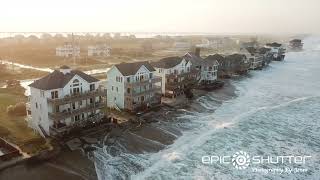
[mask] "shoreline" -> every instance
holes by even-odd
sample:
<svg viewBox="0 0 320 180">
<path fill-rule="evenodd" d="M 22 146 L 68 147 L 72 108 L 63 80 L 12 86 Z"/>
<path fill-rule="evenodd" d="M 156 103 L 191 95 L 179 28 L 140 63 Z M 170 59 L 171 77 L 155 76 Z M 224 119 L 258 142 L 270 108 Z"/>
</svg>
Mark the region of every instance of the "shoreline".
<svg viewBox="0 0 320 180">
<path fill-rule="evenodd" d="M 164 105 L 158 109 L 148 112 L 141 117 L 146 121 L 140 125 L 131 122 L 126 125 L 117 127 L 111 130 L 105 143 L 105 145 L 111 142 L 114 145 L 124 153 L 134 154 L 155 153 L 164 149 L 168 146 L 174 143 L 176 139 L 183 135 L 183 131 L 189 130 L 185 127 L 180 125 L 188 122 L 181 122 L 178 117 L 189 111 L 202 112 L 201 107 L 197 104 L 197 100 L 201 97 L 206 95 L 209 93 L 217 98 L 218 105 L 217 108 L 226 100 L 236 97 L 235 92 L 235 87 L 231 84 L 230 80 L 226 80 L 225 86 L 223 88 L 212 91 L 194 90 L 195 97 L 189 103 L 181 104 L 173 108 Z M 0 178 L 5 180 L 12 177 L 12 172 L 15 172 L 14 179 L 39 180 L 50 177 L 48 175 L 53 176 L 57 179 L 88 179 L 93 180 L 97 179 L 95 166 L 93 161 L 88 158 L 89 153 L 85 155 L 78 150 L 72 151 L 63 147 L 61 151 L 55 158 L 35 164 L 23 163 L 6 169 L 0 172 Z M 105 139 L 106 131 L 90 134 L 90 137 L 94 137 L 101 140 Z M 41 171 L 36 179 L 33 174 Z M 115 156 L 120 155 L 115 151 L 111 151 Z"/>
</svg>

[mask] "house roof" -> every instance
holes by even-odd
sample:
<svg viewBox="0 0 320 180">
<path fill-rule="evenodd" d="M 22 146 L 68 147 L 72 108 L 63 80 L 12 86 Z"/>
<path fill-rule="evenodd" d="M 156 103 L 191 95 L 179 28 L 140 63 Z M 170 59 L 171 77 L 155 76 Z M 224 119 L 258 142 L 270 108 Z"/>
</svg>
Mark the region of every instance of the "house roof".
<svg viewBox="0 0 320 180">
<path fill-rule="evenodd" d="M 265 45 L 272 47 L 279 47 L 283 44 L 281 44 L 274 42 L 272 43 L 268 43 Z"/>
<path fill-rule="evenodd" d="M 256 53 L 257 51 L 257 49 L 253 47 L 246 47 L 246 50 L 252 55 Z"/>
<path fill-rule="evenodd" d="M 143 64 L 150 72 L 155 71 L 155 70 L 152 65 L 148 62 L 146 61 L 142 61 L 144 62 L 127 63 L 121 63 L 114 66 L 120 71 L 123 76 L 127 76 L 136 74 L 136 73 L 141 67 Z"/>
<path fill-rule="evenodd" d="M 192 65 L 196 66 L 201 65 L 205 63 L 204 59 L 199 56 L 195 55 L 195 53 L 191 52 L 186 53 L 183 57 L 185 60 L 190 61 L 191 61 Z"/>
<path fill-rule="evenodd" d="M 61 69 L 69 69 L 71 68 L 65 65 L 64 65 L 59 68 Z"/>
<path fill-rule="evenodd" d="M 301 43 L 303 41 L 300 39 L 294 39 L 289 42 L 293 43 Z"/>
<path fill-rule="evenodd" d="M 264 54 L 268 52 L 269 50 L 270 52 L 270 48 L 267 48 L 263 47 L 258 50 L 259 52 L 259 54 Z"/>
<path fill-rule="evenodd" d="M 75 75 L 78 75 L 89 83 L 96 82 L 100 81 L 99 80 L 89 75 L 88 75 L 81 71 L 77 70 L 71 70 L 70 73 L 67 73 L 65 74 L 57 70 L 54 71 L 41 79 L 35 81 L 31 84 L 28 86 L 43 90 L 47 90 L 63 88 Z"/>
<path fill-rule="evenodd" d="M 226 56 L 226 60 L 243 60 L 241 59 L 246 58 L 246 56 L 242 54 L 234 54 Z"/>
<path fill-rule="evenodd" d="M 213 63 L 217 62 L 220 62 L 224 60 L 225 59 L 222 55 L 218 54 L 213 54 L 215 55 L 210 55 L 204 59 L 205 61 L 210 62 L 215 62 Z"/>
<path fill-rule="evenodd" d="M 179 64 L 180 64 L 183 59 L 182 57 L 175 56 L 173 57 L 168 57 L 161 59 L 160 60 L 156 62 L 152 62 L 151 64 L 155 67 L 159 68 L 163 68 L 168 69 L 166 68 L 171 68 Z"/>
</svg>

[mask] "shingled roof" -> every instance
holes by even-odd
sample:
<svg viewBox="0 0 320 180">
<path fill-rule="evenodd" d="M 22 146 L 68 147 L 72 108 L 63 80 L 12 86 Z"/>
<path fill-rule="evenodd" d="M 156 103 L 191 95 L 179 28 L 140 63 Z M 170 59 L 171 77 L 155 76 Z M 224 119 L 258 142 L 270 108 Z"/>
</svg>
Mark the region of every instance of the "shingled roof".
<svg viewBox="0 0 320 180">
<path fill-rule="evenodd" d="M 279 47 L 283 44 L 281 44 L 274 42 L 272 43 L 265 44 L 268 46 L 273 47 Z"/>
<path fill-rule="evenodd" d="M 190 52 L 186 53 L 183 57 L 185 60 L 190 61 L 191 61 L 192 65 L 195 66 L 201 65 L 205 63 L 203 58 L 200 58 L 202 57 L 196 55 L 196 54 L 192 52 Z"/>
<path fill-rule="evenodd" d="M 220 62 L 224 60 L 225 59 L 222 55 L 218 54 L 213 54 L 215 55 L 210 55 L 205 58 L 204 60 L 206 61 L 210 61 L 215 63 L 216 62 Z"/>
<path fill-rule="evenodd" d="M 236 60 L 234 61 L 243 60 L 241 59 L 246 58 L 246 56 L 242 54 L 232 54 L 225 57 L 227 58 L 225 59 L 230 60 Z"/>
<path fill-rule="evenodd" d="M 123 63 L 115 65 L 116 68 L 120 71 L 123 76 L 127 76 L 136 74 L 136 73 L 140 68 L 143 64 L 150 72 L 155 71 L 155 70 L 152 65 L 148 62 L 146 61 L 142 61 L 144 62 L 127 63 Z"/>
<path fill-rule="evenodd" d="M 163 68 L 168 69 L 166 68 L 171 68 L 179 64 L 180 64 L 183 59 L 182 57 L 175 56 L 173 57 L 168 57 L 161 59 L 160 60 L 156 62 L 152 62 L 151 64 L 155 67 L 159 68 Z"/>
<path fill-rule="evenodd" d="M 257 51 L 257 49 L 253 47 L 247 47 L 246 50 L 252 55 L 254 55 Z"/>
<path fill-rule="evenodd" d="M 268 52 L 269 50 L 270 52 L 270 48 L 267 48 L 263 47 L 259 49 L 259 53 L 262 54 L 264 54 Z"/>
<path fill-rule="evenodd" d="M 35 81 L 31 84 L 28 86 L 43 90 L 49 90 L 62 88 L 76 75 L 78 75 L 89 83 L 96 82 L 100 81 L 99 80 L 89 75 L 88 75 L 81 71 L 77 70 L 72 70 L 68 73 L 65 74 L 59 71 L 60 70 L 55 70 L 55 71 L 40 79 Z"/>
</svg>

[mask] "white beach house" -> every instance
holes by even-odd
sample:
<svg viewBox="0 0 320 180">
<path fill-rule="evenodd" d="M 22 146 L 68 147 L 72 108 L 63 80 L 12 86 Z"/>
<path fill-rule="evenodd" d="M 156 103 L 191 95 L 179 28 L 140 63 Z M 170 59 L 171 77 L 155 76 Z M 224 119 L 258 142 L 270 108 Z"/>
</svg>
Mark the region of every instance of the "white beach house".
<svg viewBox="0 0 320 180">
<path fill-rule="evenodd" d="M 100 111 L 105 105 L 105 100 L 106 92 L 98 87 L 99 80 L 78 70 L 71 70 L 68 66 L 63 66 L 57 70 L 42 78 L 33 82 L 30 86 L 31 91 L 29 106 L 31 113 L 31 117 L 28 121 L 29 126 L 36 130 L 43 136 L 49 136 L 66 133 L 75 126 L 82 126 L 89 122 L 95 122 L 100 121 L 104 114 Z"/>
<path fill-rule="evenodd" d="M 161 98 L 160 94 L 161 88 L 161 78 L 156 76 L 155 75 L 155 70 L 150 63 L 145 61 L 146 62 L 124 63 L 118 64 L 113 66 L 107 73 L 107 106 L 110 108 L 120 110 L 125 110 L 133 112 L 146 109 L 161 103 Z"/>
<path fill-rule="evenodd" d="M 56 56 L 63 57 L 80 57 L 80 47 L 79 45 L 75 45 L 69 42 L 67 42 L 62 46 L 60 46 L 56 48 Z"/>
<path fill-rule="evenodd" d="M 88 56 L 90 57 L 94 56 L 103 57 L 107 57 L 111 55 L 111 47 L 106 44 L 99 44 L 92 46 L 88 46 Z"/>
</svg>

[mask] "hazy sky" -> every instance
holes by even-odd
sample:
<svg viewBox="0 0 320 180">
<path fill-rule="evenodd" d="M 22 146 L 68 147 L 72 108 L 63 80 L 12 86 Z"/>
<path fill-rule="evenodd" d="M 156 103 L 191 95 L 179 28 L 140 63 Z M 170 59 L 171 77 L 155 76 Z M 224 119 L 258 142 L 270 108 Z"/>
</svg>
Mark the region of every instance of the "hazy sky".
<svg viewBox="0 0 320 180">
<path fill-rule="evenodd" d="M 10 31 L 41 32 L 45 31 L 54 32 L 64 32 L 68 31 L 85 32 L 113 32 L 117 31 L 126 32 L 196 32 L 223 33 L 320 33 L 320 0 L 3 0 L 0 4 L 0 32 L 6 32 Z"/>
</svg>

